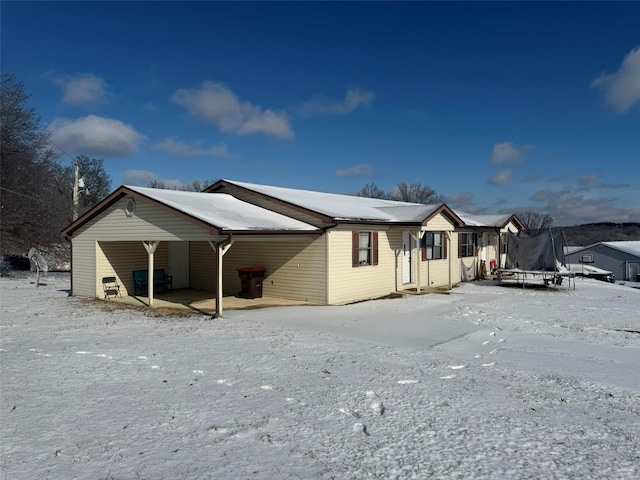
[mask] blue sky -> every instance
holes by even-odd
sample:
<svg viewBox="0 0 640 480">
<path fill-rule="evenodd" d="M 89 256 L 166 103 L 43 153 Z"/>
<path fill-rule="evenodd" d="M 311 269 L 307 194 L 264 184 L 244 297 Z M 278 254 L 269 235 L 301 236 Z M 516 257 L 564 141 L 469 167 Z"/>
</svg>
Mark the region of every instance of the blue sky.
<svg viewBox="0 0 640 480">
<path fill-rule="evenodd" d="M 553 215 L 556 226 L 603 221 L 640 221 L 640 2 L 540 3 L 393 3 L 33 2 L 1 2 L 2 68 L 21 80 L 55 141 L 67 154 L 103 158 L 114 188 L 121 184 L 146 185 L 153 179 L 175 184 L 219 178 L 339 193 L 354 193 L 371 181 L 387 192 L 398 182 L 427 184 L 445 197 L 448 205 L 470 212 L 494 213 L 530 209 Z"/>
</svg>

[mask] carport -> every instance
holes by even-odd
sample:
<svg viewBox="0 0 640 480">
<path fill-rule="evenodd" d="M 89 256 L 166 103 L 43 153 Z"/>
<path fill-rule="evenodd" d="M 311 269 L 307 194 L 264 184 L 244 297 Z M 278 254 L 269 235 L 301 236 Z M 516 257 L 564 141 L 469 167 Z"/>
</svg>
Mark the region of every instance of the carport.
<svg viewBox="0 0 640 480">
<path fill-rule="evenodd" d="M 321 230 L 314 226 L 242 201 L 228 194 L 191 192 L 122 186 L 62 232 L 72 242 L 72 295 L 102 297 L 102 278 L 113 276 L 119 281 L 123 296 L 130 296 L 134 289 L 132 271 L 147 270 L 146 279 L 153 279 L 155 269 L 169 270 L 170 246 L 186 246 L 189 265 L 196 270 L 188 279 L 215 289 L 215 317 L 222 316 L 225 281 L 238 273 L 234 270 L 243 266 L 260 266 L 254 262 L 262 262 L 281 272 L 280 277 L 293 268 L 288 263 L 293 261 L 299 271 L 301 267 L 300 258 L 307 258 L 309 249 L 316 250 L 321 247 Z M 154 307 L 154 281 L 148 281 L 146 299 L 149 307 Z M 239 245 L 244 245 L 230 264 L 225 266 L 225 255 Z M 212 260 L 204 250 L 215 253 Z M 272 279 L 274 292 L 276 281 Z M 204 260 L 200 263 L 198 255 Z"/>
</svg>

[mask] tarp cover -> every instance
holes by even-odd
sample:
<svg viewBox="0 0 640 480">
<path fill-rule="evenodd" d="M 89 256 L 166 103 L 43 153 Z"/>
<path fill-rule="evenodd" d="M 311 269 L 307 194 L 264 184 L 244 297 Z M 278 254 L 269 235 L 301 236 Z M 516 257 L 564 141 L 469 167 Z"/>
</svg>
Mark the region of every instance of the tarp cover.
<svg viewBox="0 0 640 480">
<path fill-rule="evenodd" d="M 506 262 L 505 266 L 508 270 L 515 268 L 530 271 L 558 271 L 560 265 L 565 265 L 564 250 L 565 243 L 563 233 L 560 229 L 555 232 L 550 230 L 539 235 L 530 237 L 520 233 L 516 235 L 510 232 L 508 233 Z"/>
</svg>

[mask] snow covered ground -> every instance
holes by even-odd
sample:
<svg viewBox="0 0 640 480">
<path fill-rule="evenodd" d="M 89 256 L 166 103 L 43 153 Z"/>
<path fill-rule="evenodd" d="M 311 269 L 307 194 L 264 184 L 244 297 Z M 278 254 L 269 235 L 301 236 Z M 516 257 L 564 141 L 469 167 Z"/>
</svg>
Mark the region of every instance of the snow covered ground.
<svg viewBox="0 0 640 480">
<path fill-rule="evenodd" d="M 3 479 L 309 479 L 427 478 L 520 479 L 640 479 L 640 290 L 579 278 L 575 290 L 524 289 L 471 282 L 455 289 L 451 295 L 433 295 L 367 302 L 343 307 L 289 307 L 244 311 L 226 311 L 224 320 L 197 316 L 150 316 L 139 310 L 107 310 L 90 301 L 68 297 L 69 276 L 51 273 L 36 290 L 32 276 L 1 277 L 0 370 L 1 475 Z"/>
</svg>

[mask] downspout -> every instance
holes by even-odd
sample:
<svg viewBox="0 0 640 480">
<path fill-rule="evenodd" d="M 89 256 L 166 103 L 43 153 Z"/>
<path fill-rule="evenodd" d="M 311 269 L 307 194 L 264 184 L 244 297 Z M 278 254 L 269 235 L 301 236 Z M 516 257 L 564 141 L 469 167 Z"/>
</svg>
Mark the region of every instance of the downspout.
<svg viewBox="0 0 640 480">
<path fill-rule="evenodd" d="M 221 318 L 223 311 L 223 294 L 222 273 L 223 269 L 222 267 L 223 257 L 233 243 L 232 236 L 230 233 L 229 237 L 224 240 L 218 242 L 208 241 L 216 253 L 217 260 L 216 258 L 216 299 L 215 303 L 216 307 L 215 312 L 212 318 Z"/>
</svg>

